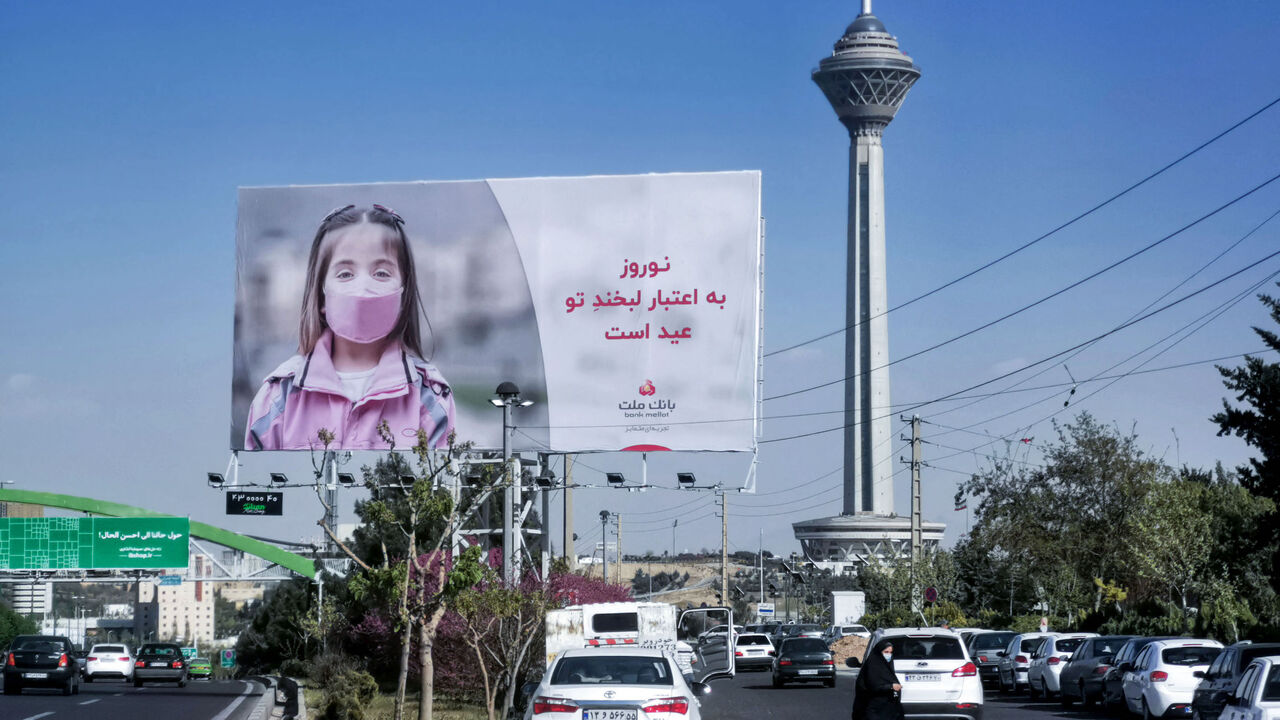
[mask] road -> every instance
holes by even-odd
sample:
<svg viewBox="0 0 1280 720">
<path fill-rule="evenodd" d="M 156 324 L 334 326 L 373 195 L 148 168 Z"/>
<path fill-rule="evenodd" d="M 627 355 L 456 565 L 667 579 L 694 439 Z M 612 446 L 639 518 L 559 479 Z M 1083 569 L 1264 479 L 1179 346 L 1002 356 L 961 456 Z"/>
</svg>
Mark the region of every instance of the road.
<svg viewBox="0 0 1280 720">
<path fill-rule="evenodd" d="M 136 690 L 130 683 L 104 681 L 82 684 L 80 695 L 63 696 L 56 690 L 29 689 L 19 696 L 0 696 L 0 718 L 7 720 L 138 720 L 142 718 L 181 718 L 185 720 L 257 720 L 249 716 L 257 705 L 263 689 L 259 685 L 238 681 L 201 681 L 192 681 L 184 688 L 168 685 L 148 685 Z"/>
<path fill-rule="evenodd" d="M 855 673 L 841 670 L 838 675 L 836 688 L 829 689 L 817 684 L 790 686 L 778 689 L 772 688 L 769 672 L 749 672 L 737 674 L 733 679 L 712 681 L 712 695 L 702 700 L 702 714 L 705 720 L 791 720 L 800 717 L 811 720 L 847 719 L 851 710 Z M 1107 717 L 1099 711 L 1063 710 L 1057 701 L 1031 701 L 1023 697 L 1013 697 L 989 694 L 984 710 L 984 720 L 1047 720 L 1051 718 L 1098 719 Z"/>
</svg>

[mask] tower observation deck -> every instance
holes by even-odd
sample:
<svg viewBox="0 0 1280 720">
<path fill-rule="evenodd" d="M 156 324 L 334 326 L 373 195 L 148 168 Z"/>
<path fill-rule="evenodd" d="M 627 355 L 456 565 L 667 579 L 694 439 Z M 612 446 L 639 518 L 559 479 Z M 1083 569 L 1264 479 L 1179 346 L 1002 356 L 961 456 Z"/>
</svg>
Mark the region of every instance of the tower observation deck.
<svg viewBox="0 0 1280 720">
<path fill-rule="evenodd" d="M 889 562 L 910 554 L 910 519 L 894 515 L 892 415 L 889 372 L 884 184 L 882 135 L 922 72 L 899 47 L 898 42 L 871 11 L 871 0 L 863 0 L 861 14 L 850 24 L 829 57 L 822 59 L 811 75 L 850 134 L 847 259 L 844 419 L 844 494 L 841 515 L 794 523 L 794 533 L 811 560 L 830 565 L 862 564 L 874 556 Z M 923 523 L 923 546 L 935 547 L 940 543 L 945 524 Z"/>
</svg>

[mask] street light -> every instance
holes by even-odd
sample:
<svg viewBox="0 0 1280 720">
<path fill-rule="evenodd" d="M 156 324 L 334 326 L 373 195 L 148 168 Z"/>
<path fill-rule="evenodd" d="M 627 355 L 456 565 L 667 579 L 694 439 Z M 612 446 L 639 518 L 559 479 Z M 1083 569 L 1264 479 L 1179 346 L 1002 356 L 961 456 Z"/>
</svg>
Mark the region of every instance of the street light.
<svg viewBox="0 0 1280 720">
<path fill-rule="evenodd" d="M 356 483 L 354 475 L 350 473 L 338 473 L 337 476 L 338 482 L 345 487 L 351 487 Z"/>
<path fill-rule="evenodd" d="M 528 407 L 535 403 L 530 400 L 523 400 L 520 396 L 520 391 L 514 382 L 504 381 L 495 389 L 495 397 L 490 398 L 491 404 L 503 410 L 503 429 L 502 434 L 504 473 L 507 479 L 504 485 L 503 540 L 503 578 L 509 584 L 513 584 L 520 578 L 516 566 L 521 558 L 516 547 L 518 530 L 514 526 L 514 517 L 516 512 L 518 485 L 510 475 L 511 448 L 510 443 L 512 429 L 511 418 L 512 409 L 516 407 Z"/>
<path fill-rule="evenodd" d="M 286 475 L 282 473 L 270 473 L 269 476 L 272 483 L 276 485 L 285 485 L 288 483 L 288 479 Z"/>
<path fill-rule="evenodd" d="M 207 480 L 210 487 L 215 488 L 221 488 L 225 482 L 224 476 L 222 474 L 209 472 L 211 473 L 207 473 Z"/>
<path fill-rule="evenodd" d="M 679 487 L 683 489 L 692 489 L 696 482 L 696 480 L 694 473 L 685 472 L 676 473 Z"/>
<path fill-rule="evenodd" d="M 554 486 L 555 482 L 555 475 L 553 471 L 548 468 L 541 474 L 534 477 L 534 481 L 537 486 L 541 488 L 550 488 Z"/>
<path fill-rule="evenodd" d="M 605 473 L 607 482 L 610 486 L 619 487 L 623 486 L 626 481 L 624 475 L 620 473 L 611 473 Z"/>
</svg>

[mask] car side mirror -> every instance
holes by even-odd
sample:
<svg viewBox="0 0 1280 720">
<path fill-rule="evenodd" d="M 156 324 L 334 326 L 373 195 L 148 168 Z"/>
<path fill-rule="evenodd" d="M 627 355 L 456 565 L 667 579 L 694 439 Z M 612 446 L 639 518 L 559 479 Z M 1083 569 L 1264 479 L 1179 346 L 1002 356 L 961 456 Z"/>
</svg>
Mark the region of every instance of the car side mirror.
<svg viewBox="0 0 1280 720">
<path fill-rule="evenodd" d="M 1206 673 L 1203 671 L 1193 671 L 1193 677 L 1202 679 L 1206 677 Z"/>
<path fill-rule="evenodd" d="M 1114 660 L 1113 656 L 1108 655 L 1101 658 L 1100 663 L 1110 665 Z"/>
<path fill-rule="evenodd" d="M 855 657 L 848 657 L 845 662 L 846 666 L 852 668 L 860 668 L 861 664 L 860 660 Z"/>
<path fill-rule="evenodd" d="M 994 653 L 999 657 L 1005 657 L 1007 656 L 1007 652 L 1003 650 L 1001 650 Z"/>
<path fill-rule="evenodd" d="M 539 684 L 534 682 L 527 682 L 521 686 L 514 701 L 513 706 L 517 711 L 522 712 L 527 708 L 528 700 L 536 690 Z"/>
<path fill-rule="evenodd" d="M 695 696 L 700 697 L 704 697 L 712 693 L 712 689 L 710 685 L 700 682 L 695 682 L 690 685 L 690 687 Z"/>
<path fill-rule="evenodd" d="M 1133 667 L 1132 663 L 1128 662 L 1123 662 L 1116 668 L 1121 672 L 1127 672 L 1132 671 Z"/>
</svg>

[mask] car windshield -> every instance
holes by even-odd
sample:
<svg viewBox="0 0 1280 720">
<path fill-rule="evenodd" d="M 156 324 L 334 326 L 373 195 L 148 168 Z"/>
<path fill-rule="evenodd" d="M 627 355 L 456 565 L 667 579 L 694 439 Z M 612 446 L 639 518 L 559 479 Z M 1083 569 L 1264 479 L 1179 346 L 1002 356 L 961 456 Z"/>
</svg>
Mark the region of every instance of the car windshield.
<svg viewBox="0 0 1280 720">
<path fill-rule="evenodd" d="M 1013 637 L 1013 633 L 982 633 L 975 636 L 973 640 L 973 649 L 978 650 L 1003 649 Z"/>
<path fill-rule="evenodd" d="M 821 628 L 817 625 L 802 624 L 798 625 L 789 626 L 787 631 L 788 635 L 794 636 L 806 632 L 820 632 Z"/>
<path fill-rule="evenodd" d="M 1020 653 L 1032 653 L 1036 651 L 1040 645 L 1044 642 L 1044 638 L 1033 638 L 1029 639 L 1024 639 L 1021 644 L 1020 649 Z"/>
<path fill-rule="evenodd" d="M 663 657 L 639 656 L 602 655 L 566 657 L 557 665 L 551 680 L 551 685 L 580 684 L 627 684 L 673 686 L 671 668 Z"/>
<path fill-rule="evenodd" d="M 1280 665 L 1273 665 L 1268 675 L 1261 697 L 1261 701 L 1280 701 Z"/>
<path fill-rule="evenodd" d="M 737 637 L 737 645 L 769 645 L 771 644 L 767 637 L 763 635 L 744 634 Z"/>
<path fill-rule="evenodd" d="M 18 651 L 52 653 L 60 653 L 65 651 L 64 647 L 59 641 L 43 638 L 23 638 L 15 642 L 12 649 Z"/>
<path fill-rule="evenodd" d="M 776 623 L 772 623 L 761 626 L 761 632 L 768 634 L 776 632 L 780 625 Z"/>
<path fill-rule="evenodd" d="M 140 654 L 168 656 L 173 656 L 181 654 L 179 650 L 176 646 L 158 645 L 144 645 Z"/>
<path fill-rule="evenodd" d="M 1163 663 L 1169 665 L 1189 666 L 1210 664 L 1217 656 L 1221 652 L 1221 648 L 1200 646 L 1166 648 L 1162 650 L 1161 657 Z"/>
<path fill-rule="evenodd" d="M 208 658 L 202 658 L 198 657 L 191 660 L 195 664 L 208 664 L 209 661 Z"/>
<path fill-rule="evenodd" d="M 93 653 L 127 653 L 123 645 L 102 645 L 93 648 Z"/>
<path fill-rule="evenodd" d="M 815 638 L 801 638 L 788 640 L 783 644 L 782 653 L 811 652 L 828 652 L 828 647 L 822 640 Z"/>
<path fill-rule="evenodd" d="M 1095 656 L 1115 655 L 1123 645 L 1129 638 L 1095 638 L 1093 645 L 1093 652 Z"/>
<path fill-rule="evenodd" d="M 884 638 L 894 646 L 894 659 L 944 659 L 949 660 L 964 659 L 964 652 L 958 638 L 946 636 L 928 636 L 926 637 L 898 637 Z"/>
<path fill-rule="evenodd" d="M 1076 638 L 1058 639 L 1055 644 L 1055 652 L 1061 652 L 1070 653 L 1075 651 L 1083 641 L 1083 639 Z"/>
<path fill-rule="evenodd" d="M 859 633 L 867 632 L 866 627 L 859 625 L 854 625 L 852 626 L 845 626 L 841 628 L 842 633 L 846 634 Z"/>
</svg>

